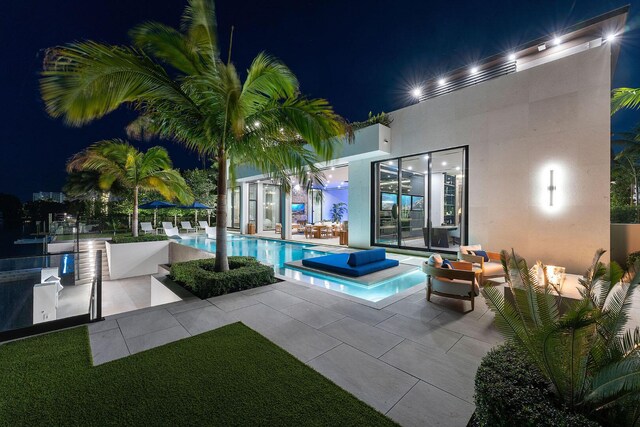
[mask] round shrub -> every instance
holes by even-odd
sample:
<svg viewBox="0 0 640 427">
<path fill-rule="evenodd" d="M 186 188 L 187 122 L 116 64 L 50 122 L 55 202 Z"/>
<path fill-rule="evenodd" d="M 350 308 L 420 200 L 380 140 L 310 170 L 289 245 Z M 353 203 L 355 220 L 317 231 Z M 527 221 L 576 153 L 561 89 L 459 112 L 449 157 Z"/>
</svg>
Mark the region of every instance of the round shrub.
<svg viewBox="0 0 640 427">
<path fill-rule="evenodd" d="M 276 282 L 273 268 L 260 263 L 254 258 L 250 257 L 233 256 L 228 258 L 229 262 L 229 272 L 214 272 L 215 260 L 213 258 L 183 262 L 172 264 L 170 274 L 173 280 L 197 296 L 203 299 L 271 284 Z"/>
<path fill-rule="evenodd" d="M 475 401 L 476 405 L 475 426 L 494 426 L 579 427 L 577 426 L 594 427 L 601 425 L 580 414 L 569 411 L 554 395 L 547 380 L 537 368 L 520 352 L 512 345 L 507 343 L 492 350 L 484 357 L 475 377 Z"/>
</svg>

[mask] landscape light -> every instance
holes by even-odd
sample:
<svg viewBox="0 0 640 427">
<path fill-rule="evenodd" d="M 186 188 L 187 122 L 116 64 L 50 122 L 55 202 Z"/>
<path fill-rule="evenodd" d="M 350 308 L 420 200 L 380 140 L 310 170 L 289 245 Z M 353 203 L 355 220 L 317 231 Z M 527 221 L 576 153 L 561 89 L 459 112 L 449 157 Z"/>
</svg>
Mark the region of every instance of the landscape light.
<svg viewBox="0 0 640 427">
<path fill-rule="evenodd" d="M 473 66 L 470 70 L 471 74 L 474 74 L 478 73 L 478 68 L 477 66 Z"/>
<path fill-rule="evenodd" d="M 553 44 L 556 45 L 556 46 L 561 44 L 562 42 L 561 38 L 559 37 L 555 37 L 553 40 Z"/>
<path fill-rule="evenodd" d="M 509 54 L 508 58 L 510 61 L 514 61 L 516 60 L 516 56 L 515 53 L 510 53 L 512 54 Z"/>
<path fill-rule="evenodd" d="M 422 95 L 422 88 L 418 87 L 415 87 L 415 88 L 411 90 L 411 94 L 414 98 L 419 99 Z"/>
<path fill-rule="evenodd" d="M 440 85 L 444 85 L 446 81 L 444 78 L 440 78 L 438 81 L 439 86 Z"/>
</svg>

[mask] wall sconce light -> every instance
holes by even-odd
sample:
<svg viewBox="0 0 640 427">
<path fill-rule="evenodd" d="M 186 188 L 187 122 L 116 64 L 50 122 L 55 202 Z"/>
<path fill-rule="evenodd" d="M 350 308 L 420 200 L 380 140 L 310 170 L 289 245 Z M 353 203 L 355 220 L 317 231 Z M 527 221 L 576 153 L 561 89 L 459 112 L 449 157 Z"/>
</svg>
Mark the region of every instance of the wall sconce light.
<svg viewBox="0 0 640 427">
<path fill-rule="evenodd" d="M 549 185 L 547 188 L 549 191 L 549 206 L 553 206 L 553 194 L 556 189 L 557 189 L 555 185 L 554 184 L 554 171 L 552 168 L 550 171 Z"/>
</svg>

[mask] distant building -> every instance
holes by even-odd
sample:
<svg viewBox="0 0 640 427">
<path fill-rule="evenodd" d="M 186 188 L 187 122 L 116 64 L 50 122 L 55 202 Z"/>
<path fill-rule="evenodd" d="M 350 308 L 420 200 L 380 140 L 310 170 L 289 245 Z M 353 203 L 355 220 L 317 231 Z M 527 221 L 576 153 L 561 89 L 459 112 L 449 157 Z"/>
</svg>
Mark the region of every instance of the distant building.
<svg viewBox="0 0 640 427">
<path fill-rule="evenodd" d="M 33 193 L 33 201 L 52 201 L 62 203 L 65 201 L 65 197 L 64 193 L 60 192 L 44 192 L 40 191 L 42 192 Z"/>
</svg>

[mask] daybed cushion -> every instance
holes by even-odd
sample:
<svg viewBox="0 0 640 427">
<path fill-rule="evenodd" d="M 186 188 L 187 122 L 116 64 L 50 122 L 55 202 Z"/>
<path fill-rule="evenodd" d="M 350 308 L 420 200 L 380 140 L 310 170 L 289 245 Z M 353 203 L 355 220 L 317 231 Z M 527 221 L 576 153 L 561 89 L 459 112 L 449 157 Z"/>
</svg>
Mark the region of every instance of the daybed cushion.
<svg viewBox="0 0 640 427">
<path fill-rule="evenodd" d="M 354 267 L 347 264 L 350 254 L 332 254 L 313 258 L 303 259 L 302 262 L 303 266 L 335 273 L 353 277 L 358 277 L 378 271 L 397 266 L 400 264 L 397 260 L 385 259 Z"/>
<path fill-rule="evenodd" d="M 470 288 L 470 282 L 461 280 L 432 277 L 431 282 L 431 286 L 433 291 L 439 292 L 447 294 L 465 296 L 469 296 Z M 479 287 L 477 283 L 474 283 L 474 295 L 477 296 L 479 295 Z"/>
<path fill-rule="evenodd" d="M 347 262 L 351 267 L 355 267 L 364 265 L 369 264 L 373 262 L 384 261 L 386 258 L 386 250 L 381 248 L 377 249 L 366 250 L 350 253 Z"/>
</svg>

